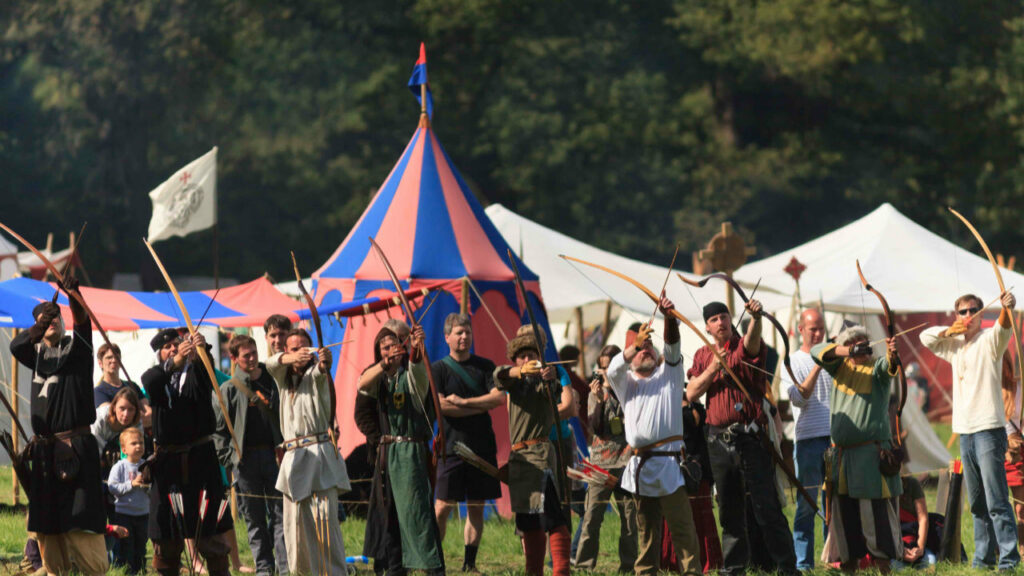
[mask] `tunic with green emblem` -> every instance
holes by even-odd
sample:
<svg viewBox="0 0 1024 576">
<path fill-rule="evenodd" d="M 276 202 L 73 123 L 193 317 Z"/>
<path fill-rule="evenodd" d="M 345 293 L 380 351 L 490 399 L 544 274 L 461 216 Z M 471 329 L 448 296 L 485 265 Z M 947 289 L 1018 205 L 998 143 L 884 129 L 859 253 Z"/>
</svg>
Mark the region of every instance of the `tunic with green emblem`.
<svg viewBox="0 0 1024 576">
<path fill-rule="evenodd" d="M 376 393 L 380 409 L 387 421 L 392 441 L 382 437 L 381 448 L 387 451 L 387 479 L 397 512 L 402 546 L 402 563 L 407 569 L 432 570 L 444 567 L 438 528 L 433 511 L 432 492 L 428 462 L 431 457 L 428 444 L 432 436 L 432 428 L 429 419 L 432 413 L 427 407 L 428 378 L 422 363 L 409 363 L 411 371 L 402 365 L 393 376 L 384 375 L 378 382 Z"/>
<path fill-rule="evenodd" d="M 831 395 L 831 437 L 836 449 L 831 452 L 831 478 L 837 494 L 859 499 L 880 499 L 898 496 L 902 491 L 899 475 L 883 476 L 879 469 L 879 449 L 891 449 L 891 432 L 888 413 L 891 379 L 894 375 L 885 356 L 877 359 L 873 365 L 859 365 L 847 358 L 836 357 L 830 361 L 822 360 L 825 355 L 837 345 L 824 343 L 811 348 L 813 360 L 832 376 L 834 385 Z"/>
<path fill-rule="evenodd" d="M 509 428 L 511 445 L 541 439 L 539 441 L 509 454 L 508 467 L 508 482 L 512 512 L 519 514 L 540 514 L 544 512 L 544 495 L 549 477 L 558 491 L 558 482 L 553 475 L 556 465 L 555 450 L 549 439 L 549 434 L 554 422 L 550 400 L 545 388 L 547 384 L 534 377 L 518 379 L 509 376 L 510 366 L 500 366 L 495 371 L 494 380 L 498 388 L 508 393 Z"/>
</svg>

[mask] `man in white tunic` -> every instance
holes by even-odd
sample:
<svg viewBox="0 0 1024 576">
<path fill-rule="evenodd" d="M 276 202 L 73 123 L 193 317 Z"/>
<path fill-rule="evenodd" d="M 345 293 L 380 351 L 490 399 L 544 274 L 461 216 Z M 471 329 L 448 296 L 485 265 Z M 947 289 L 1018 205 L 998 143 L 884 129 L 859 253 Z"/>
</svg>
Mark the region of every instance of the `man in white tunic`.
<svg viewBox="0 0 1024 576">
<path fill-rule="evenodd" d="M 266 361 L 266 368 L 278 385 L 280 394 L 280 419 L 285 451 L 275 488 L 284 495 L 283 518 L 289 570 L 292 574 L 345 574 L 345 551 L 337 515 L 338 495 L 351 489 L 345 465 L 328 435 L 330 396 L 327 374 L 331 368 L 331 356 L 328 349 L 313 350 L 309 335 L 304 329 L 292 329 L 286 337 L 286 351 L 272 356 Z"/>
<path fill-rule="evenodd" d="M 626 440 L 633 449 L 633 455 L 626 465 L 621 482 L 622 488 L 635 495 L 637 506 L 639 553 L 634 569 L 637 575 L 655 574 L 659 571 L 662 517 L 667 521 L 682 573 L 700 575 L 699 544 L 685 483 L 679 464 L 683 448 L 683 417 L 681 408 L 684 391 L 684 373 L 681 354 L 678 321 L 669 315 L 674 303 L 663 297 L 658 306 L 665 317 L 663 362 L 650 340 L 652 328 L 648 325 L 642 326 L 632 342 L 627 338 L 625 350 L 611 361 L 607 371 L 611 386 L 623 407 Z"/>
<path fill-rule="evenodd" d="M 1007 291 L 1001 297 L 1002 309 L 995 326 L 981 330 L 982 301 L 975 295 L 960 296 L 953 305 L 958 319 L 949 327 L 933 327 L 921 332 L 920 340 L 933 353 L 951 364 L 953 405 L 952 432 L 959 434 L 964 475 L 970 508 L 974 523 L 975 551 L 972 566 L 990 568 L 998 565 L 999 571 L 1011 571 L 1021 562 L 1017 545 L 1017 529 L 1013 508 L 1010 503 L 1004 461 L 1007 444 L 1006 419 L 1002 395 L 1002 358 L 1010 341 L 1014 296 Z"/>
</svg>

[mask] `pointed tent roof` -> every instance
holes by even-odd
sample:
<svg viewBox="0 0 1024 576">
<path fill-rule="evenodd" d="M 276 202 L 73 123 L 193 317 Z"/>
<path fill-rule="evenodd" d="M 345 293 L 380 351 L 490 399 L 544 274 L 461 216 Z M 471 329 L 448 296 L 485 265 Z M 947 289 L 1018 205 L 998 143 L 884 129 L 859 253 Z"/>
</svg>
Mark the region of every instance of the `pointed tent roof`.
<svg viewBox="0 0 1024 576">
<path fill-rule="evenodd" d="M 314 278 L 341 278 L 361 280 L 374 280 L 388 277 L 384 267 L 373 253 L 368 238 L 373 236 L 387 255 L 399 278 L 448 279 L 469 276 L 476 280 L 507 281 L 515 277 L 507 261 L 506 242 L 491 222 L 442 147 L 430 125 L 423 119 L 399 160 L 359 220 L 339 247 L 321 268 L 314 273 Z M 525 281 L 535 281 L 538 277 L 517 261 Z"/>
<path fill-rule="evenodd" d="M 736 278 L 749 282 L 762 278 L 762 287 L 790 294 L 794 289 L 794 281 L 783 269 L 794 256 L 807 267 L 799 280 L 803 302 L 809 305 L 817 304 L 820 294 L 830 311 L 881 313 L 878 300 L 864 290 L 857 275 L 855 261 L 859 260 L 866 279 L 885 296 L 894 313 L 949 311 L 958 296 L 973 293 L 987 302 L 999 294 L 991 265 L 987 259 L 963 248 L 930 231 L 901 213 L 890 204 L 885 203 L 864 217 L 813 240 L 773 256 L 745 265 L 734 274 Z M 1008 289 L 1013 286 L 1024 290 L 1024 275 L 1003 269 L 1001 273 Z"/>
</svg>

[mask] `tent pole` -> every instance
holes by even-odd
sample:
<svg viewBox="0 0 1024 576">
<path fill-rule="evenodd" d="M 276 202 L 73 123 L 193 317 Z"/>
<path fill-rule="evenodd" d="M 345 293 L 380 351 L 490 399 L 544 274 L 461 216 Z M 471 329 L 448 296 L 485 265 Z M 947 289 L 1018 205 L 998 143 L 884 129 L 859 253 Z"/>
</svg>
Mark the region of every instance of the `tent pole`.
<svg viewBox="0 0 1024 576">
<path fill-rule="evenodd" d="M 581 306 L 577 306 L 575 310 L 577 329 L 577 345 L 579 349 L 579 354 L 577 370 L 577 374 L 582 378 L 585 373 L 585 344 L 583 320 L 583 310 Z"/>
<path fill-rule="evenodd" d="M 19 363 L 17 359 L 12 356 L 12 364 L 10 388 L 10 396 L 15 420 L 19 419 L 19 405 L 17 392 Z M 16 507 L 19 503 L 19 483 L 16 475 L 12 474 L 12 482 L 13 502 Z M 17 420 L 12 423 L 12 441 L 14 450 L 17 455 L 19 449 L 19 437 L 17 429 Z M 12 341 L 18 334 L 18 328 L 12 328 Z"/>
<path fill-rule="evenodd" d="M 606 345 L 609 339 L 610 319 L 612 308 L 612 301 L 608 300 L 606 303 L 602 328 L 602 347 Z"/>
<path fill-rule="evenodd" d="M 461 314 L 465 315 L 469 313 L 469 281 L 468 277 L 464 277 L 461 281 L 460 313 Z"/>
</svg>

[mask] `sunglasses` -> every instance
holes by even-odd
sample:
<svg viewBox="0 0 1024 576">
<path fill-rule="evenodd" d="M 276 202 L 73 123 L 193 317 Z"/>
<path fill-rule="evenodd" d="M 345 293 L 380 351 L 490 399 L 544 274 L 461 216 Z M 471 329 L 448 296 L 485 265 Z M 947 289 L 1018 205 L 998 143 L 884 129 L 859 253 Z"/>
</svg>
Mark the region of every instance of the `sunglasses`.
<svg viewBox="0 0 1024 576">
<path fill-rule="evenodd" d="M 967 308 L 956 311 L 960 316 L 964 316 L 971 315 L 978 313 L 982 309 L 979 307 L 971 307 Z"/>
</svg>

